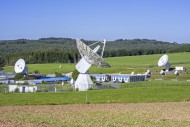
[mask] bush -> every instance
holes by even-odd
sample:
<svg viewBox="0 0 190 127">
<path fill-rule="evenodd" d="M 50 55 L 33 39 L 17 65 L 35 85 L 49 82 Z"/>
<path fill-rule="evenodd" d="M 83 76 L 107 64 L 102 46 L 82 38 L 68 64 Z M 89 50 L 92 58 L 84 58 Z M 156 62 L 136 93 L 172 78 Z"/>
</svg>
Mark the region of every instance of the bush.
<svg viewBox="0 0 190 127">
<path fill-rule="evenodd" d="M 23 85 L 29 85 L 27 81 L 24 81 Z"/>
<path fill-rule="evenodd" d="M 76 81 L 77 78 L 79 74 L 79 72 L 75 69 L 72 74 L 72 78 Z"/>
<path fill-rule="evenodd" d="M 40 73 L 39 70 L 34 70 L 33 73 L 35 74 L 39 74 Z"/>
<path fill-rule="evenodd" d="M 17 88 L 13 91 L 16 93 L 19 93 L 19 88 Z"/>
<path fill-rule="evenodd" d="M 62 74 L 60 73 L 56 73 L 56 77 L 62 77 Z"/>
<path fill-rule="evenodd" d="M 17 73 L 14 78 L 14 80 L 19 80 L 23 78 L 24 74 L 20 73 L 20 74 Z"/>
<path fill-rule="evenodd" d="M 1 66 L 0 68 L 0 71 L 4 70 Z"/>
<path fill-rule="evenodd" d="M 35 92 L 42 92 L 42 90 L 38 90 Z"/>
</svg>

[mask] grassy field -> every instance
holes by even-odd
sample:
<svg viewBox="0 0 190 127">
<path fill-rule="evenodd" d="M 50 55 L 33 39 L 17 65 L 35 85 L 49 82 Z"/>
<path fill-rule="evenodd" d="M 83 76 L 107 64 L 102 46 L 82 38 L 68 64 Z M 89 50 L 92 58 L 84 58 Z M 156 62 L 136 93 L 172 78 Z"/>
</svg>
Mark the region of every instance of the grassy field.
<svg viewBox="0 0 190 127">
<path fill-rule="evenodd" d="M 50 93 L 46 92 L 28 93 L 12 93 L 0 94 L 0 105 L 50 105 L 71 104 L 77 104 L 94 103 L 92 104 L 99 103 L 126 103 L 159 102 L 168 102 L 185 101 L 189 101 L 190 99 L 190 83 L 188 82 L 169 82 L 165 81 L 161 82 L 156 81 L 152 82 L 130 83 L 122 84 L 121 89 L 101 90 L 84 91 L 82 92 L 74 91 L 70 92 Z"/>
<path fill-rule="evenodd" d="M 158 55 L 151 55 L 133 56 L 115 57 L 107 58 L 103 58 L 113 67 L 109 68 L 105 68 L 91 67 L 90 69 L 90 73 L 130 73 L 133 71 L 135 71 L 135 73 L 142 73 L 146 71 L 148 69 L 156 71 L 160 71 L 160 69 L 162 69 L 157 67 L 157 63 L 159 59 L 162 55 L 160 54 L 156 54 Z M 59 72 L 64 73 L 73 71 L 75 68 L 75 64 L 64 64 L 57 63 L 53 64 L 28 64 L 29 70 L 29 72 L 31 72 L 35 70 L 39 70 L 41 74 L 42 73 L 48 73 Z M 189 71 L 190 67 L 190 62 L 189 57 L 190 59 L 190 54 L 189 52 L 186 52 L 182 53 L 178 53 L 168 54 L 169 56 L 169 62 L 173 65 L 170 67 L 181 66 L 185 66 Z M 5 71 L 12 72 L 14 71 L 14 69 L 11 65 L 10 67 L 4 67 Z M 59 69 L 59 67 L 61 64 L 63 68 Z"/>
<path fill-rule="evenodd" d="M 76 91 L 53 93 L 47 92 L 25 93 L 0 93 L 0 116 L 1 126 L 24 126 L 37 127 L 51 126 L 58 127 L 62 126 L 69 127 L 77 127 L 81 126 L 90 127 L 94 126 L 115 127 L 132 126 L 130 127 L 149 126 L 158 126 L 169 127 L 167 126 L 177 127 L 190 126 L 190 93 L 190 82 L 174 81 L 148 81 L 144 82 L 138 82 L 128 83 L 122 84 L 119 89 L 115 89 L 93 90 L 80 92 Z"/>
<path fill-rule="evenodd" d="M 154 73 L 150 80 L 152 81 L 127 83 L 120 84 L 120 89 L 91 90 L 82 92 L 76 91 L 54 93 L 48 92 L 24 93 L 0 93 L 0 121 L 2 126 L 37 126 L 41 127 L 46 126 L 53 126 L 57 127 L 62 126 L 103 126 L 107 127 L 140 126 L 174 126 L 172 127 L 190 126 L 190 82 L 185 81 L 190 79 L 188 72 L 190 68 L 190 53 L 176 53 L 174 54 L 169 54 L 169 62 L 172 63 L 172 67 L 179 66 L 185 66 L 188 70 L 185 72 L 179 72 L 183 74 L 178 77 L 174 75 L 161 76 L 159 73 L 160 69 L 157 66 L 157 61 L 163 55 L 133 56 L 108 58 L 104 58 L 113 68 L 105 68 L 91 67 L 90 72 L 93 73 L 130 73 L 133 71 L 136 73 L 142 73 L 149 69 Z M 59 69 L 59 64 L 29 64 L 29 72 L 36 70 L 38 70 L 42 73 L 64 72 L 64 73 L 72 71 L 75 69 L 75 64 L 61 64 L 63 68 Z M 5 71 L 14 71 L 12 67 L 5 67 Z M 162 78 L 164 80 L 158 81 L 153 80 Z"/>
</svg>

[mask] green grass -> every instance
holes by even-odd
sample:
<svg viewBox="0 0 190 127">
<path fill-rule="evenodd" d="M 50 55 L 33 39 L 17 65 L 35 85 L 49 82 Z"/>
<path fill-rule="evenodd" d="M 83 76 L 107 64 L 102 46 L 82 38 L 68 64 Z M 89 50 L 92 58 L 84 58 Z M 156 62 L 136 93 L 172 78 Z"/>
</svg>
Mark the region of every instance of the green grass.
<svg viewBox="0 0 190 127">
<path fill-rule="evenodd" d="M 156 86 L 154 87 L 139 87 L 127 88 L 108 90 L 95 90 L 82 92 L 74 91 L 70 92 L 52 93 L 44 92 L 38 93 L 14 93 L 0 94 L 0 105 L 49 105 L 70 104 L 75 104 L 96 103 L 129 103 L 150 102 L 168 102 L 185 101 L 189 101 L 190 99 L 190 86 Z"/>
<path fill-rule="evenodd" d="M 104 91 L 96 90 L 84 92 L 76 92 L 52 93 L 21 93 L 15 94 L 17 93 L 1 94 L 0 97 L 0 105 L 25 105 L 30 104 L 34 105 L 39 104 L 67 104 L 82 103 L 86 103 L 86 95 L 87 93 L 89 103 L 108 103 L 115 102 L 113 103 L 146 102 L 171 101 L 177 101 L 190 100 L 189 96 L 190 89 L 189 85 L 190 83 L 188 82 L 175 81 L 171 82 L 171 79 L 177 80 L 175 75 L 160 76 L 160 74 L 154 74 L 151 76 L 152 81 L 122 84 L 122 89 L 112 90 L 106 90 Z M 120 57 L 104 58 L 113 68 L 105 68 L 91 67 L 90 72 L 93 73 L 130 73 L 131 71 L 140 72 L 147 71 L 148 67 L 156 72 L 161 70 L 157 67 L 157 63 L 158 59 L 163 55 L 160 54 L 158 55 L 154 55 L 132 56 Z M 29 71 L 38 70 L 42 73 L 65 72 L 69 72 L 75 70 L 75 64 L 63 64 L 61 69 L 58 68 L 60 64 L 29 64 Z M 172 67 L 179 65 L 187 67 L 187 69 L 190 69 L 190 53 L 175 53 L 173 54 L 169 54 L 169 62 L 173 64 Z M 178 80 L 186 80 L 190 79 L 190 75 L 186 72 L 182 72 L 185 73 L 178 77 Z M 5 71 L 13 71 L 13 67 L 5 67 Z M 162 78 L 164 81 L 153 81 L 153 80 L 157 78 Z"/>
<path fill-rule="evenodd" d="M 50 74 L 56 72 L 61 72 L 59 73 L 64 72 L 66 72 L 64 73 L 69 72 L 70 72 L 74 70 L 75 69 L 75 65 L 73 64 L 57 64 L 57 63 L 55 64 L 29 64 L 27 65 L 29 69 L 28 72 L 32 72 L 36 70 L 39 70 L 40 73 Z M 12 72 L 14 71 L 14 67 L 12 66 L 8 66 L 4 68 L 6 72 Z M 63 67 L 61 68 L 59 68 L 60 65 Z"/>
<path fill-rule="evenodd" d="M 104 58 L 106 62 L 107 62 L 113 67 L 109 68 L 105 68 L 91 67 L 90 69 L 90 73 L 130 73 L 133 71 L 135 71 L 135 73 L 140 73 L 144 72 L 148 69 L 156 71 L 160 71 L 161 68 L 157 67 L 157 63 L 162 54 L 157 54 L 155 55 L 148 55 L 136 56 L 132 56 L 116 57 Z M 29 70 L 29 72 L 31 72 L 35 70 L 39 70 L 41 74 L 42 73 L 47 73 L 60 72 L 64 72 L 64 73 L 73 71 L 75 68 L 75 64 L 63 64 L 57 63 L 55 64 L 28 64 Z M 178 53 L 168 54 L 169 56 L 169 62 L 173 65 L 170 67 L 180 66 L 184 66 L 188 69 L 190 69 L 190 62 L 189 57 L 190 59 L 190 52 L 185 52 L 183 53 Z M 13 66 L 7 66 L 9 67 L 4 67 L 5 71 L 12 72 L 14 71 Z M 59 70 L 59 65 L 62 65 L 62 68 L 60 69 Z"/>
<path fill-rule="evenodd" d="M 168 81 L 162 80 L 164 81 L 152 81 L 138 82 L 124 83 L 121 84 L 121 88 L 132 88 L 143 87 L 147 88 L 148 87 L 158 87 L 173 86 L 189 86 L 190 88 L 190 82 L 184 81 Z"/>
<path fill-rule="evenodd" d="M 127 83 L 121 84 L 121 89 L 103 90 L 93 90 L 80 92 L 78 91 L 63 92 L 57 93 L 40 92 L 34 93 L 0 93 L 0 106 L 9 106 L 11 107 L 15 105 L 51 105 L 74 104 L 81 104 L 114 103 L 135 103 L 158 102 L 169 102 L 190 101 L 190 82 L 180 81 L 172 81 L 169 79 L 176 79 L 176 76 L 172 75 L 162 76 L 153 74 L 151 79 L 159 78 L 163 78 L 163 81 L 151 81 L 141 82 Z M 5 120 L 21 121 L 25 123 L 31 123 L 34 125 L 38 126 L 41 124 L 45 126 L 107 126 L 111 127 L 120 126 L 174 126 L 189 126 L 190 122 L 185 120 L 172 119 L 162 118 L 162 112 L 157 112 L 154 114 L 147 112 L 136 115 L 137 111 L 127 113 L 112 111 L 99 111 L 93 112 L 95 111 L 77 112 L 62 112 L 55 114 L 47 112 L 43 112 L 42 114 L 38 113 L 40 111 L 28 113 L 24 111 L 22 112 L 14 111 L 2 112 L 0 119 Z M 91 67 L 90 72 L 93 73 L 131 73 L 133 70 L 136 73 L 142 73 L 148 69 L 156 71 L 160 71 L 160 68 L 157 67 L 157 61 L 163 55 L 150 55 L 146 56 L 130 56 L 124 57 L 104 58 L 113 68 L 105 68 Z M 75 70 L 75 64 L 61 64 L 63 68 L 59 69 L 58 68 L 60 64 L 29 64 L 29 72 L 36 70 L 38 70 L 42 73 L 65 72 L 69 72 Z M 172 63 L 172 67 L 179 66 L 185 66 L 189 71 L 190 67 L 190 53 L 177 53 L 173 54 L 169 54 L 169 62 Z M 178 80 L 186 80 L 190 79 L 189 73 L 178 76 Z M 14 71 L 12 67 L 5 67 L 5 71 Z M 60 85 L 59 88 L 63 88 Z M 0 89 L 2 87 L 0 84 Z"/>
</svg>

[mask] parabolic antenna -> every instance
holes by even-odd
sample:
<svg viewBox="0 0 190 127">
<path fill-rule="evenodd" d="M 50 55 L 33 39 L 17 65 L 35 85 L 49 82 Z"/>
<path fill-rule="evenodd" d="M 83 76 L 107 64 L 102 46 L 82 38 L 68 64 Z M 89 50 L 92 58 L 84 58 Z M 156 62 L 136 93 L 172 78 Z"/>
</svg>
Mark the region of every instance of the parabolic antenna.
<svg viewBox="0 0 190 127">
<path fill-rule="evenodd" d="M 77 47 L 80 54 L 82 58 L 78 63 L 76 66 L 76 68 L 80 73 L 84 73 L 89 69 L 91 65 L 94 65 L 100 67 L 112 67 L 109 64 L 104 61 L 103 60 L 102 58 L 104 49 L 105 47 L 105 43 L 106 43 L 105 38 L 103 42 L 102 42 L 104 45 L 102 51 L 102 56 L 99 56 L 97 53 L 97 52 L 100 47 L 99 45 L 93 50 L 88 46 L 81 41 L 82 40 L 77 39 L 76 41 L 77 43 Z"/>
<path fill-rule="evenodd" d="M 98 52 L 93 50 L 92 49 L 81 41 L 82 40 L 77 39 L 76 42 L 77 40 L 77 47 L 82 58 L 83 58 L 90 64 L 102 67 L 111 67 L 109 64 L 104 61 L 103 60 L 96 52 Z M 104 39 L 104 43 L 105 45 L 105 41 Z"/>
<path fill-rule="evenodd" d="M 27 73 L 28 69 L 28 67 L 26 65 L 24 60 L 22 59 L 21 59 L 17 60 L 17 62 L 15 64 L 14 69 L 16 73 Z"/>
<path fill-rule="evenodd" d="M 78 88 L 80 92 L 81 91 L 84 91 L 90 89 L 93 84 L 93 83 L 88 73 L 87 72 L 88 70 L 91 66 L 92 65 L 100 67 L 112 67 L 102 59 L 105 46 L 106 42 L 105 38 L 102 42 L 103 44 L 102 52 L 100 57 L 97 53 L 100 48 L 100 45 L 96 46 L 93 50 L 88 46 L 81 41 L 80 39 L 76 39 L 77 45 L 78 50 L 82 58 L 81 59 L 76 65 L 76 68 L 80 73 L 75 83 L 75 88 Z M 91 46 L 98 43 L 99 42 L 96 42 L 90 45 Z"/>
<path fill-rule="evenodd" d="M 172 64 L 168 63 L 168 56 L 169 55 L 165 54 L 159 59 L 158 64 L 159 67 L 166 66 L 166 69 L 164 69 L 168 72 L 171 65 Z"/>
</svg>

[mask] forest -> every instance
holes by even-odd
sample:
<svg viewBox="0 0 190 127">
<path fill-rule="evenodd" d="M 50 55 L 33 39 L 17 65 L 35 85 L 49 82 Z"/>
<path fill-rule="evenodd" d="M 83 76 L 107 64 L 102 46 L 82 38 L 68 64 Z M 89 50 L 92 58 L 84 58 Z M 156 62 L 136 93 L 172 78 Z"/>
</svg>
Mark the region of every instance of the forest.
<svg viewBox="0 0 190 127">
<path fill-rule="evenodd" d="M 27 64 L 44 63 L 75 63 L 80 59 L 80 55 L 77 49 L 76 45 L 76 41 L 75 39 L 67 38 L 59 38 L 52 37 L 48 38 L 41 38 L 37 40 L 20 39 L 16 40 L 1 40 L 0 43 L 0 67 L 4 66 L 13 65 L 19 58 L 23 58 L 26 62 Z M 140 55 L 161 54 L 167 53 L 184 52 L 190 52 L 190 44 L 179 44 L 175 42 L 172 43 L 154 40 L 144 39 L 118 39 L 116 40 L 107 42 L 104 54 L 104 57 L 128 56 Z M 97 41 L 93 40 L 87 40 L 81 39 L 85 44 L 89 45 Z"/>
</svg>

